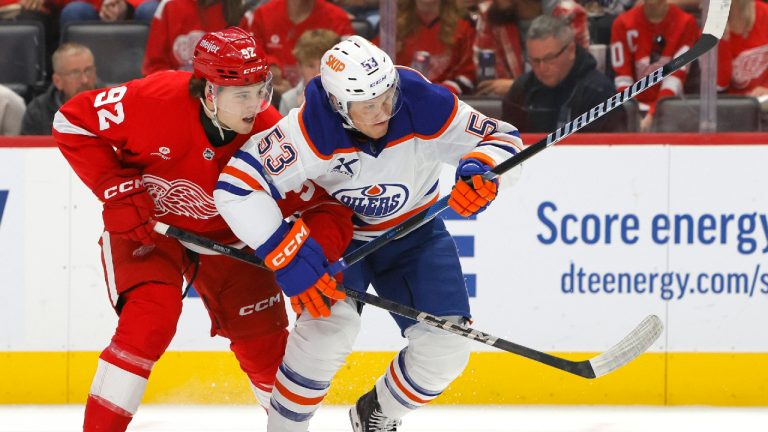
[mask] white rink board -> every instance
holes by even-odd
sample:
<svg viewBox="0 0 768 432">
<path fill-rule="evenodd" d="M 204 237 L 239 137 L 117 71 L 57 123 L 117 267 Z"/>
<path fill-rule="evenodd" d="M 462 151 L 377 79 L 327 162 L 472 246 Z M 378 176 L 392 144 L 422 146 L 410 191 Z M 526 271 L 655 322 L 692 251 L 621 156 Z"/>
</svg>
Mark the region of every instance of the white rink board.
<svg viewBox="0 0 768 432">
<path fill-rule="evenodd" d="M 768 265 L 764 251 L 768 246 L 768 217 L 766 213 L 768 174 L 764 168 L 768 146 L 555 146 L 529 160 L 517 186 L 503 189 L 498 201 L 475 221 L 447 221 L 453 234 L 474 236 L 475 256 L 461 259 L 466 272 L 477 274 L 477 296 L 471 300 L 475 327 L 528 346 L 547 351 L 604 351 L 648 314 L 659 314 L 668 329 L 651 351 L 690 352 L 767 352 L 766 311 L 768 304 Z M 107 344 L 117 322 L 106 297 L 97 243 L 101 227 L 100 206 L 54 148 L 26 149 L 0 149 L 0 191 L 10 191 L 0 224 L 0 346 L 2 351 L 99 351 Z M 619 294 L 592 286 L 598 293 L 563 293 L 563 278 L 572 265 L 607 282 L 611 275 L 625 274 L 634 279 L 671 272 L 689 280 L 681 299 L 679 285 L 672 284 L 673 300 L 663 300 L 656 278 L 652 294 L 647 280 L 638 287 L 645 291 Z M 224 339 L 208 337 L 209 320 L 198 298 L 185 300 L 185 309 L 171 351 L 227 351 Z M 355 349 L 362 351 L 393 351 L 404 344 L 387 313 L 366 306 L 363 328 Z M 587 240 L 591 240 L 596 216 L 604 229 L 605 215 L 617 215 L 609 244 L 603 234 L 595 244 L 585 244 L 582 237 L 574 244 L 565 244 L 561 235 L 549 245 L 544 242 L 553 233 L 546 220 L 558 226 L 565 215 L 588 220 Z M 653 219 L 685 214 L 707 229 L 694 232 L 693 244 L 654 241 L 652 236 L 674 235 L 673 231 L 653 230 Z M 744 275 L 746 295 L 697 291 L 693 281 L 698 277 L 727 279 L 730 272 L 734 283 Z M 739 217 L 746 223 L 754 212 L 755 232 L 742 234 L 741 252 L 737 229 Z M 633 228 L 624 232 L 631 245 L 621 239 L 621 218 Z M 579 234 L 580 223 L 568 222 L 569 234 Z M 734 214 L 723 235 L 721 219 Z M 713 237 L 714 244 L 701 243 Z"/>
</svg>

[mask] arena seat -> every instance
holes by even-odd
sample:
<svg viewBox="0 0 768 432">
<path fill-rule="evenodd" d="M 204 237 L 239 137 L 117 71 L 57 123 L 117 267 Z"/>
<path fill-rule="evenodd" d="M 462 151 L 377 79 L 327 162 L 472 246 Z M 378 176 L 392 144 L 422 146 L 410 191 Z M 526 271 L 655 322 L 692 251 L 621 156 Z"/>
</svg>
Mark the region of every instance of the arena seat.
<svg viewBox="0 0 768 432">
<path fill-rule="evenodd" d="M 352 27 L 355 32 L 355 34 L 363 37 L 368 40 L 371 40 L 375 37 L 373 25 L 366 19 L 352 19 L 351 22 Z"/>
<path fill-rule="evenodd" d="M 31 99 L 31 92 L 35 86 L 43 86 L 45 78 L 46 62 L 44 29 L 41 23 L 33 21 L 0 21 L 0 73 L 0 83 L 10 88 L 27 99 Z"/>
<path fill-rule="evenodd" d="M 77 42 L 90 48 L 94 55 L 99 80 L 106 85 L 120 84 L 130 80 L 142 77 L 141 70 L 149 29 L 147 24 L 139 22 L 119 22 L 113 23 L 91 22 L 76 22 L 69 25 L 62 30 L 62 41 L 67 42 Z"/>
<path fill-rule="evenodd" d="M 500 119 L 502 115 L 502 99 L 497 97 L 483 96 L 461 96 L 460 99 L 485 115 L 493 118 Z"/>
<path fill-rule="evenodd" d="M 755 132 L 760 130 L 760 123 L 761 115 L 759 102 L 753 97 L 730 95 L 718 96 L 717 105 L 717 132 Z M 661 99 L 657 105 L 652 128 L 653 132 L 697 132 L 699 128 L 700 101 L 698 97 L 687 96 L 683 98 L 677 97 Z"/>
</svg>

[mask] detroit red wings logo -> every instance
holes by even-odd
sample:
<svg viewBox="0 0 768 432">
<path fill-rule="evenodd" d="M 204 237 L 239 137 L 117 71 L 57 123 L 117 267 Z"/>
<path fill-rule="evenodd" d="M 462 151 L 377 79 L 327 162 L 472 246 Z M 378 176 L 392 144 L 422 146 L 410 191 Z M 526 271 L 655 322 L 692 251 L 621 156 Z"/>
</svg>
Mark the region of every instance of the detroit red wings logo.
<svg viewBox="0 0 768 432">
<path fill-rule="evenodd" d="M 143 178 L 144 184 L 155 201 L 156 215 L 159 217 L 169 213 L 181 216 L 197 219 L 210 219 L 219 216 L 212 197 L 205 192 L 200 186 L 190 181 L 183 179 L 168 181 L 162 178 L 144 174 Z"/>
<path fill-rule="evenodd" d="M 768 45 L 762 46 L 743 51 L 733 60 L 732 77 L 732 86 L 737 89 L 741 89 L 747 87 L 750 82 L 760 77 L 768 68 Z"/>
</svg>

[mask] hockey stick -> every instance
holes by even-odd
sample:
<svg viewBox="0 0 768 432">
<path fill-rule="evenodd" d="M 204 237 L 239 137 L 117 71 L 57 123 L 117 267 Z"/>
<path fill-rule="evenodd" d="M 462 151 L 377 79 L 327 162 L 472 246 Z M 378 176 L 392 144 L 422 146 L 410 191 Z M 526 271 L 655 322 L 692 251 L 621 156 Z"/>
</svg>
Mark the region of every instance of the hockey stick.
<svg viewBox="0 0 768 432">
<path fill-rule="evenodd" d="M 657 316 L 651 315 L 645 318 L 635 329 L 609 350 L 589 360 L 579 361 L 571 361 L 529 348 L 444 319 L 383 298 L 339 286 L 350 297 L 356 300 L 449 332 L 556 368 L 589 379 L 599 377 L 629 363 L 651 346 L 661 333 L 663 325 Z M 157 221 L 154 228 L 156 232 L 239 260 L 266 269 L 262 260 L 253 254 L 214 241 Z"/>
<path fill-rule="evenodd" d="M 702 36 L 692 48 L 636 82 L 622 92 L 618 93 L 551 133 L 545 138 L 526 148 L 516 155 L 499 164 L 483 176 L 489 181 L 519 165 L 536 154 L 583 128 L 647 89 L 658 83 L 676 71 L 690 63 L 717 45 L 723 34 L 727 21 L 731 0 L 709 0 L 708 13 Z M 430 206 L 341 258 L 330 266 L 331 273 L 334 274 L 345 269 L 394 239 L 412 231 L 433 219 L 441 212 L 447 208 L 449 196 L 445 196 Z"/>
</svg>

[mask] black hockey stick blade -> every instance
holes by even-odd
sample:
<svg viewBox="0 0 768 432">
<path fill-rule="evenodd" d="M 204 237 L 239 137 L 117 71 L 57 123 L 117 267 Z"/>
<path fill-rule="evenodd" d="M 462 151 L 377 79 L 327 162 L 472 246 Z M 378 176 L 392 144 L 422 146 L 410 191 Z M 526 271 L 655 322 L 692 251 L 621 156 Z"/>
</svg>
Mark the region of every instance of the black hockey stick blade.
<svg viewBox="0 0 768 432">
<path fill-rule="evenodd" d="M 456 324 L 444 319 L 374 295 L 344 288 L 338 285 L 348 296 L 356 300 L 401 316 L 412 319 L 508 352 L 519 355 L 556 368 L 586 378 L 597 378 L 628 363 L 645 351 L 658 337 L 663 327 L 660 320 L 654 316 L 649 316 L 631 333 L 615 346 L 591 360 L 576 362 L 550 355 L 488 334 L 463 325 Z M 239 260 L 266 269 L 262 260 L 255 255 L 233 247 L 221 244 L 212 240 L 157 221 L 154 228 L 156 232 Z"/>
<path fill-rule="evenodd" d="M 569 136 L 603 116 L 693 61 L 717 45 L 724 31 L 728 16 L 731 0 L 709 0 L 708 15 L 702 35 L 692 48 L 636 82 L 622 92 L 618 93 L 551 133 L 545 138 L 525 148 L 518 154 L 502 162 L 484 176 L 488 179 L 492 179 L 514 168 L 541 151 Z M 348 267 L 396 238 L 412 231 L 433 219 L 448 206 L 448 196 L 442 198 L 429 207 L 416 214 L 372 240 L 346 255 L 331 265 L 330 269 L 335 273 Z"/>
</svg>

